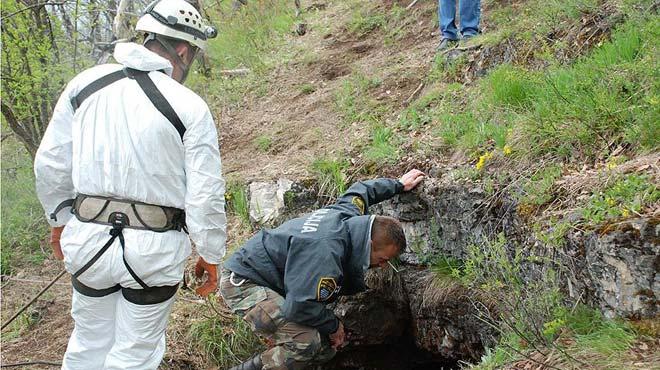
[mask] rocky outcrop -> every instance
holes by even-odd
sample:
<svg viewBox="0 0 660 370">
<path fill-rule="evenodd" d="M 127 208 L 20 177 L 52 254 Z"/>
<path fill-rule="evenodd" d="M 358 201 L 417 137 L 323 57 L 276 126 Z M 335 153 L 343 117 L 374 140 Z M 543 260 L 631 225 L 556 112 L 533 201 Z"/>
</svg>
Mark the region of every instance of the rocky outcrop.
<svg viewBox="0 0 660 370">
<path fill-rule="evenodd" d="M 437 256 L 447 256 L 460 260 L 466 258 L 470 245 L 486 245 L 496 238 L 501 238 L 506 252 L 511 259 L 518 252 L 524 256 L 517 262 L 521 281 L 528 283 L 540 281 L 549 267 L 555 269 L 568 297 L 598 307 L 609 317 L 649 318 L 657 316 L 660 291 L 660 243 L 658 218 L 640 218 L 606 226 L 598 230 L 571 232 L 563 246 L 547 246 L 535 238 L 517 212 L 518 206 L 514 198 L 502 193 L 488 194 L 478 185 L 451 180 L 428 178 L 420 189 L 399 196 L 371 208 L 372 213 L 393 216 L 401 221 L 408 239 L 409 250 L 402 255 L 403 270 L 397 274 L 391 270 L 369 272 L 368 278 L 369 291 L 350 297 L 342 297 L 333 309 L 344 322 L 349 333 L 350 344 L 325 369 L 395 369 L 456 368 L 457 361 L 475 361 L 482 356 L 486 348 L 494 344 L 497 332 L 479 318 L 485 309 L 493 319 L 498 315 L 498 304 L 448 278 L 440 278 L 428 268 Z M 286 218 L 319 205 L 305 188 L 295 184 L 287 196 Z"/>
<path fill-rule="evenodd" d="M 249 214 L 252 221 L 259 224 L 270 224 L 278 218 L 283 210 L 285 205 L 285 193 L 291 189 L 293 182 L 286 179 L 280 179 L 276 182 L 254 182 L 249 185 Z"/>
<path fill-rule="evenodd" d="M 344 369 L 348 368 L 371 369 L 423 369 L 456 368 L 457 360 L 477 360 L 483 353 L 485 344 L 490 344 L 496 333 L 487 324 L 475 319 L 474 297 L 464 288 L 448 280 L 440 280 L 426 269 L 409 267 L 399 273 L 389 270 L 369 272 L 368 281 L 371 290 L 353 297 L 342 297 L 335 308 L 335 313 L 344 323 L 349 336 L 349 345 L 324 369 Z"/>
<path fill-rule="evenodd" d="M 567 250 L 571 255 L 575 273 L 571 278 L 571 285 L 575 287 L 569 293 L 574 297 L 583 293 L 591 304 L 600 308 L 606 317 L 645 318 L 655 318 L 660 312 L 659 306 L 660 292 L 660 217 L 647 219 L 639 218 L 603 227 L 598 230 L 587 232 L 575 232 L 568 236 Z"/>
</svg>

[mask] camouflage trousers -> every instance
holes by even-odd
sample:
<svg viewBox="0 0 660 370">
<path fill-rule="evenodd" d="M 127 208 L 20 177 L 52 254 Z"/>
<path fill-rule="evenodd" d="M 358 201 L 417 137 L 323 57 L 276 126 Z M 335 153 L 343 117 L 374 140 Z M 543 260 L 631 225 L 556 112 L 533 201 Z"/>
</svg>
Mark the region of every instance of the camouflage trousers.
<svg viewBox="0 0 660 370">
<path fill-rule="evenodd" d="M 231 272 L 223 269 L 221 274 L 220 291 L 225 302 L 232 311 L 247 321 L 255 333 L 265 338 L 275 346 L 260 354 L 264 370 L 301 370 L 310 365 L 323 363 L 329 361 L 337 352 L 330 346 L 328 338 L 322 338 L 319 332 L 314 328 L 287 321 L 282 312 L 284 298 L 273 290 L 235 276 L 231 279 Z"/>
</svg>

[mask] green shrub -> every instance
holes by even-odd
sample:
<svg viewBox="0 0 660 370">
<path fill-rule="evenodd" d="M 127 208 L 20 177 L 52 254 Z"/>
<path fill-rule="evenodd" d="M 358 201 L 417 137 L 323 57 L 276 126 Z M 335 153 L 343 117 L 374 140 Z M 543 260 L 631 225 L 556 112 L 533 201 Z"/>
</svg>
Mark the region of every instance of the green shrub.
<svg viewBox="0 0 660 370">
<path fill-rule="evenodd" d="M 2 143 L 2 185 L 1 190 L 2 218 L 1 229 L 2 235 L 1 274 L 10 274 L 14 263 L 41 263 L 46 256 L 42 251 L 40 244 L 46 237 L 49 229 L 43 209 L 36 195 L 35 182 L 31 158 L 19 143 L 8 140 Z"/>
<path fill-rule="evenodd" d="M 484 88 L 490 92 L 493 104 L 513 108 L 513 109 L 526 107 L 530 105 L 535 95 L 536 82 L 534 80 L 532 75 L 523 69 L 504 64 L 493 70 L 484 81 Z"/>
<path fill-rule="evenodd" d="M 657 185 L 653 183 L 649 177 L 645 175 L 630 174 L 620 179 L 612 185 L 604 190 L 592 195 L 591 199 L 583 211 L 583 216 L 587 222 L 595 224 L 601 223 L 607 220 L 630 216 L 639 213 L 644 207 L 660 201 L 660 190 Z"/>
<path fill-rule="evenodd" d="M 312 171 L 316 176 L 320 194 L 331 199 L 335 198 L 346 190 L 346 184 L 347 180 L 345 172 L 349 166 L 349 162 L 344 159 L 331 159 L 321 158 L 316 160 L 312 164 Z"/>
<path fill-rule="evenodd" d="M 215 363 L 222 369 L 227 369 L 244 361 L 265 349 L 261 342 L 252 331 L 249 325 L 244 320 L 237 316 L 233 321 L 229 321 L 223 318 L 219 315 L 213 315 L 195 322 L 191 325 L 190 334 L 193 343 L 197 346 Z"/>
<path fill-rule="evenodd" d="M 238 217 L 242 224 L 246 227 L 251 227 L 249 208 L 248 192 L 245 185 L 237 181 L 229 181 L 226 188 L 225 197 L 227 204 L 228 211 Z"/>
</svg>

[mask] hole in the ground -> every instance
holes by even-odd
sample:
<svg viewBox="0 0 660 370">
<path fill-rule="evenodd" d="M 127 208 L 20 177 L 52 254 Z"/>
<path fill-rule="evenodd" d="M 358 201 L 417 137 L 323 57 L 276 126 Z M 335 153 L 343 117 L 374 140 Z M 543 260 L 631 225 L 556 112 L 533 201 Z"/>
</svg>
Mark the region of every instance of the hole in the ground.
<svg viewBox="0 0 660 370">
<path fill-rule="evenodd" d="M 410 337 L 401 339 L 395 343 L 360 347 L 352 350 L 342 351 L 330 362 L 323 367 L 323 370 L 425 370 L 450 370 L 459 369 L 458 361 L 447 359 L 441 359 L 432 356 L 427 352 L 419 349 L 411 342 Z"/>
</svg>

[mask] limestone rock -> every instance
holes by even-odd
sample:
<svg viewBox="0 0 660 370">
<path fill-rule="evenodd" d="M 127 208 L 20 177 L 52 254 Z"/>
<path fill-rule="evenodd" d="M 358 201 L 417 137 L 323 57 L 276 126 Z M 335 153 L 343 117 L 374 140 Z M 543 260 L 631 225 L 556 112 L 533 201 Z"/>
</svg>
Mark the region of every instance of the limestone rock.
<svg viewBox="0 0 660 370">
<path fill-rule="evenodd" d="M 640 218 L 631 220 L 584 235 L 573 235 L 570 240 L 573 250 L 582 249 L 574 255 L 579 267 L 584 273 L 576 276 L 575 284 L 579 287 L 586 282 L 590 286 L 587 291 L 588 297 L 592 304 L 600 308 L 606 317 L 653 318 L 659 313 L 660 285 L 660 218 L 647 219 Z"/>
<path fill-rule="evenodd" d="M 291 189 L 293 182 L 286 179 L 280 179 L 276 182 L 254 182 L 249 185 L 250 204 L 250 208 L 249 212 L 251 220 L 260 224 L 268 224 L 273 222 L 281 213 L 285 205 L 285 193 Z"/>
</svg>

